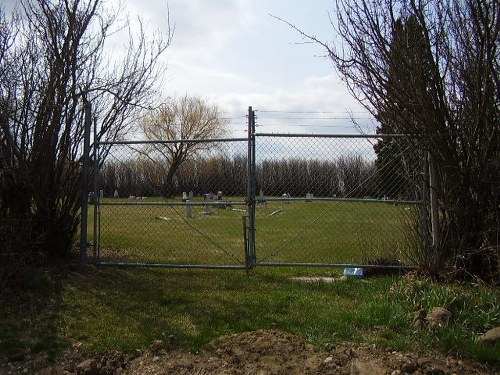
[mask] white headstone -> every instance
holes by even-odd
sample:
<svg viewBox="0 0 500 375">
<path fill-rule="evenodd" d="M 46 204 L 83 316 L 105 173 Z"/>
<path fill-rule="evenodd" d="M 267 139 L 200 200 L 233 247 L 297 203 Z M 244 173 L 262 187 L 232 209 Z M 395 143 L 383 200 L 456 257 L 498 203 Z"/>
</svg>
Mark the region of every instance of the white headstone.
<svg viewBox="0 0 500 375">
<path fill-rule="evenodd" d="M 212 205 L 208 204 L 205 204 L 205 214 L 212 214 Z M 209 194 L 205 194 L 205 202 L 207 203 L 211 202 L 213 198 L 213 194 L 211 193 L 207 193 Z"/>
</svg>

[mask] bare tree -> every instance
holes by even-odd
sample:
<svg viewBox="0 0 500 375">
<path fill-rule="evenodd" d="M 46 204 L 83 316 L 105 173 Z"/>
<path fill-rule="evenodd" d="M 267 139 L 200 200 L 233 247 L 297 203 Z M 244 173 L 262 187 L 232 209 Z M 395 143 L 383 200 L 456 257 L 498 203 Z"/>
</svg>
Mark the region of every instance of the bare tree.
<svg viewBox="0 0 500 375">
<path fill-rule="evenodd" d="M 224 120 L 222 110 L 216 105 L 211 105 L 199 97 L 191 97 L 186 95 L 180 98 L 176 98 L 160 106 L 146 115 L 142 123 L 143 132 L 148 140 L 161 141 L 176 141 L 152 143 L 147 153 L 150 158 L 155 158 L 159 165 L 165 165 L 165 174 L 162 180 L 162 194 L 166 197 L 171 196 L 175 191 L 174 177 L 182 163 L 214 148 L 217 142 L 198 142 L 185 140 L 204 140 L 222 138 L 227 132 L 227 121 Z"/>
<path fill-rule="evenodd" d="M 138 33 L 134 33 L 129 23 L 118 25 L 118 10 L 107 9 L 100 0 L 64 0 L 56 2 L 41 0 L 21 0 L 20 12 L 0 21 L 2 26 L 16 33 L 1 39 L 0 124 L 0 179 L 2 194 L 0 198 L 0 217 L 14 227 L 13 231 L 27 232 L 23 239 L 28 249 L 36 248 L 45 254 L 60 255 L 69 252 L 79 221 L 79 199 L 81 184 L 81 167 L 84 108 L 84 101 L 92 102 L 93 113 L 98 119 L 97 140 L 114 139 L 125 131 L 133 117 L 150 104 L 155 83 L 160 79 L 163 68 L 158 60 L 170 43 L 170 29 L 166 35 L 154 34 L 149 38 L 141 26 Z M 111 34 L 121 29 L 129 31 L 130 39 L 123 58 L 115 62 L 106 52 L 105 45 Z"/>
<path fill-rule="evenodd" d="M 331 20 L 338 40 L 331 44 L 323 42 L 296 29 L 304 36 L 320 44 L 324 47 L 353 94 L 367 109 L 395 132 L 406 134 L 409 141 L 429 151 L 436 168 L 438 182 L 434 187 L 439 199 L 440 240 L 432 245 L 436 256 L 431 272 L 436 273 L 443 269 L 452 270 L 462 275 L 498 281 L 500 254 L 500 215 L 499 208 L 500 152 L 500 3 L 496 1 L 455 0 L 443 1 L 363 0 L 355 1 L 336 0 L 336 18 Z"/>
</svg>

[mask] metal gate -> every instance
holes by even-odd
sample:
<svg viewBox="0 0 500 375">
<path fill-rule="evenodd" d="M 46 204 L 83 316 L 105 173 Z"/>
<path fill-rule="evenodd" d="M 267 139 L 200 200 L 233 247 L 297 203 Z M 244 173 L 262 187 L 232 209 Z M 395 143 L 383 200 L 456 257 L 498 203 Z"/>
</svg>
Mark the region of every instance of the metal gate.
<svg viewBox="0 0 500 375">
<path fill-rule="evenodd" d="M 409 249 L 418 245 L 418 234 L 411 230 L 417 221 L 425 228 L 424 199 L 426 195 L 425 160 L 421 151 L 414 150 L 404 138 L 396 135 L 320 135 L 256 133 L 255 128 L 255 113 L 250 107 L 248 115 L 248 138 L 194 140 L 95 142 L 94 153 L 93 193 L 89 195 L 89 223 L 93 229 L 92 243 L 95 263 L 104 265 L 153 266 L 159 267 L 250 268 L 257 266 L 326 266 L 335 267 L 358 266 L 368 267 L 375 266 L 398 267 L 410 264 Z M 187 144 L 200 150 L 171 174 L 164 150 Z"/>
<path fill-rule="evenodd" d="M 95 197 L 94 214 L 94 244 L 96 263 L 104 265 L 124 265 L 177 267 L 246 268 L 246 243 L 243 234 L 246 226 L 247 198 L 245 194 L 247 187 L 247 170 L 239 171 L 238 184 L 225 185 L 218 178 L 216 162 L 223 154 L 241 158 L 247 147 L 247 139 L 212 139 L 208 140 L 176 140 L 160 142 L 103 142 L 98 144 L 98 154 L 106 153 L 106 160 L 95 175 L 95 190 L 99 194 Z M 213 150 L 204 153 L 204 157 L 187 161 L 183 164 L 182 175 L 177 175 L 170 181 L 165 181 L 162 176 L 168 174 L 165 163 L 161 163 L 162 153 L 155 154 L 155 149 L 177 145 L 181 143 L 202 149 L 208 146 Z M 179 195 L 170 193 L 191 182 L 184 180 L 197 180 L 197 185 L 192 184 Z M 169 192 L 165 192 L 166 184 L 175 185 Z M 213 168 L 211 175 L 204 172 Z M 201 182 L 199 174 L 204 174 Z M 246 169 L 246 159 L 243 164 Z"/>
<path fill-rule="evenodd" d="M 401 136 L 320 135 L 256 134 L 256 166 L 255 191 L 257 191 L 255 221 L 257 255 L 256 266 L 320 266 L 343 267 L 398 267 L 411 263 L 411 248 L 418 245 L 419 233 L 414 232 L 416 222 L 422 223 L 424 185 L 422 179 L 425 164 L 421 152 L 415 152 Z M 386 146 L 393 148 L 389 160 L 376 160 L 373 147 L 383 140 Z M 274 150 L 286 149 L 287 158 L 285 162 Z"/>
</svg>

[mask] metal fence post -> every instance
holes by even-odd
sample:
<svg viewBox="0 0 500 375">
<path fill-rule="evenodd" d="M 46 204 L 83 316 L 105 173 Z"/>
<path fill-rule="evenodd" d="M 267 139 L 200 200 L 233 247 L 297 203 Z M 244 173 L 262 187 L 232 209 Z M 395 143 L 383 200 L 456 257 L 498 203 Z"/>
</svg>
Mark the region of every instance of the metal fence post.
<svg viewBox="0 0 500 375">
<path fill-rule="evenodd" d="M 428 212 L 429 208 L 429 170 L 428 155 L 428 151 L 424 150 L 422 153 L 422 177 L 421 181 L 422 185 L 422 191 L 420 199 L 422 202 L 420 206 L 421 208 L 420 212 L 421 228 L 421 238 L 424 251 L 428 252 L 429 244 L 428 238 L 429 228 Z"/>
<path fill-rule="evenodd" d="M 435 163 L 433 157 L 429 151 L 429 177 L 430 199 L 431 221 L 432 235 L 433 245 L 435 252 L 439 248 L 440 238 L 440 230 L 438 202 L 437 185 L 437 180 Z M 439 257 L 439 254 L 436 255 Z"/>
<path fill-rule="evenodd" d="M 87 258 L 87 254 L 88 240 L 87 236 L 88 216 L 88 183 L 89 161 L 90 139 L 90 129 L 92 121 L 91 116 L 91 103 L 84 98 L 84 141 L 83 156 L 82 177 L 81 200 L 81 211 L 80 256 L 80 263 L 85 265 Z"/>
<path fill-rule="evenodd" d="M 94 262 L 97 262 L 99 255 L 99 239 L 100 233 L 98 223 L 100 217 L 98 196 L 95 192 L 93 202 L 94 206 L 93 215 L 94 215 L 93 236 L 93 254 Z M 93 141 L 93 169 L 93 180 L 94 192 L 99 191 L 99 160 L 98 147 L 97 124 L 97 120 L 98 119 L 94 118 Z"/>
<path fill-rule="evenodd" d="M 248 112 L 248 150 L 247 173 L 247 194 L 248 216 L 248 222 L 249 226 L 248 231 L 248 241 L 246 257 L 246 265 L 247 269 L 253 268 L 256 259 L 255 246 L 255 113 L 250 105 Z"/>
</svg>

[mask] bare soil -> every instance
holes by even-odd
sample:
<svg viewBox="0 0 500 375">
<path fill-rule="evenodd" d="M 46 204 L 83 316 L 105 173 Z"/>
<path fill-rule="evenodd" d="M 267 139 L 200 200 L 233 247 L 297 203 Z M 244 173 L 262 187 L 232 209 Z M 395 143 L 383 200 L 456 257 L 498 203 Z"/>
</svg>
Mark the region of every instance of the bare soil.
<svg viewBox="0 0 500 375">
<path fill-rule="evenodd" d="M 464 360 L 436 353 L 422 354 L 392 351 L 372 346 L 343 345 L 338 347 L 330 346 L 324 349 L 317 348 L 298 336 L 275 330 L 260 330 L 220 338 L 207 346 L 203 352 L 197 354 L 179 351 L 166 351 L 155 347 L 161 347 L 161 342 L 153 343 L 150 349 L 139 351 L 134 355 L 117 352 L 111 352 L 99 358 L 86 358 L 80 355 L 77 346 L 57 364 L 43 368 L 43 359 L 26 356 L 23 360 L 6 362 L 5 358 L 0 363 L 0 374 L 15 374 L 38 373 L 46 375 L 55 374 L 101 375 L 122 374 L 229 375 L 313 375 L 345 375 L 394 375 L 411 374 L 415 375 L 480 374 L 500 374 L 499 369 L 486 364 Z"/>
</svg>

